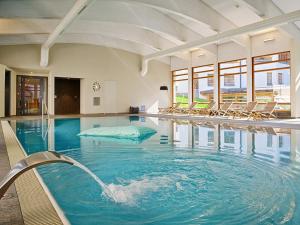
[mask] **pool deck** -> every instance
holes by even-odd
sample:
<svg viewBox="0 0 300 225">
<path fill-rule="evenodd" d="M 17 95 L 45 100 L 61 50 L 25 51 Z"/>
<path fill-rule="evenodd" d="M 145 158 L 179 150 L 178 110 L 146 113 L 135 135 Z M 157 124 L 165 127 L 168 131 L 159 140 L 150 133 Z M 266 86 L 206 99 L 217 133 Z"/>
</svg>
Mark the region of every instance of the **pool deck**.
<svg viewBox="0 0 300 225">
<path fill-rule="evenodd" d="M 4 209 L 0 213 L 0 222 L 2 218 L 2 213 L 7 214 L 7 216 L 3 215 L 3 218 L 7 217 L 8 223 L 0 223 L 0 224 L 15 225 L 15 224 L 34 225 L 67 225 L 69 223 L 61 211 L 56 204 L 50 193 L 38 174 L 34 168 L 33 170 L 28 171 L 18 178 L 14 183 L 15 189 L 11 187 L 8 197 L 11 191 L 14 197 L 15 196 L 13 204 L 14 208 L 11 208 L 6 205 L 9 202 L 5 198 L 0 201 Z M 0 176 L 0 180 L 7 173 L 10 168 L 14 166 L 17 162 L 25 157 L 25 153 L 17 140 L 15 135 L 8 122 L 4 121 L 1 121 L 1 125 L 3 132 L 3 139 L 1 140 L 2 146 L 4 142 L 7 150 L 6 153 L 6 158 L 10 161 L 4 165 L 6 165 L 4 174 Z M 17 222 L 12 223 L 13 220 Z"/>
<path fill-rule="evenodd" d="M 219 124 L 226 123 L 237 125 L 245 126 L 249 126 L 270 127 L 283 128 L 300 129 L 300 118 L 282 119 L 257 120 L 252 120 L 242 119 L 238 118 L 234 119 L 230 117 L 199 116 L 195 115 L 177 114 L 154 114 L 146 113 L 148 114 L 143 114 L 145 115 L 153 117 L 164 118 L 168 119 L 189 120 L 198 121 L 211 122 Z"/>
<path fill-rule="evenodd" d="M 120 116 L 146 116 L 162 118 L 178 120 L 188 120 L 200 122 L 200 121 L 207 122 L 220 123 L 220 124 L 224 123 L 228 123 L 238 125 L 250 126 L 271 127 L 283 128 L 300 129 L 300 118 L 281 119 L 259 120 L 254 121 L 254 120 L 241 119 L 237 118 L 234 119 L 230 117 L 220 117 L 200 116 L 196 115 L 178 114 L 149 113 L 132 114 L 124 113 L 114 113 L 106 114 L 100 113 L 102 114 L 84 114 L 64 115 L 50 116 L 50 118 L 69 118 L 92 117 L 97 117 Z M 40 119 L 42 116 L 15 116 L 7 118 L 0 118 L 0 120 L 27 120 Z"/>
<path fill-rule="evenodd" d="M 23 217 L 22 215 L 18 197 L 15 187 L 14 183 L 8 190 L 4 197 L 0 200 L 0 224 L 5 225 L 24 225 Z M 4 139 L 2 128 L 2 126 L 0 126 L 0 178 L 4 177 L 8 172 L 11 169 L 7 152 L 6 145 Z"/>
</svg>

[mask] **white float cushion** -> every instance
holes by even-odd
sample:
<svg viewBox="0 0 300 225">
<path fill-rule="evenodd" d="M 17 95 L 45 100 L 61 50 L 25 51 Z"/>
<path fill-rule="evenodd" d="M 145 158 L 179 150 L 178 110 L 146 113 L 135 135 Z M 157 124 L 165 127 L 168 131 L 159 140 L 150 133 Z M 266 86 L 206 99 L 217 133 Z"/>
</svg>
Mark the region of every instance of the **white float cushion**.
<svg viewBox="0 0 300 225">
<path fill-rule="evenodd" d="M 82 136 L 87 136 L 104 137 L 125 138 L 134 139 L 146 137 L 154 134 L 157 132 L 153 129 L 148 127 L 138 126 L 117 126 L 113 127 L 102 127 L 94 128 L 83 131 L 77 135 Z"/>
</svg>

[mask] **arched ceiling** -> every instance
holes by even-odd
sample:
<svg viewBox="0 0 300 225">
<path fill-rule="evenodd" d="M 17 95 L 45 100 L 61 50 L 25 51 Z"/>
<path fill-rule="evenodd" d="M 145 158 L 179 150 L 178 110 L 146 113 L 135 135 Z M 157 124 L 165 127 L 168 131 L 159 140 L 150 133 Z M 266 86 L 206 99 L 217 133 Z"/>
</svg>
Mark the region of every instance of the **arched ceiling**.
<svg viewBox="0 0 300 225">
<path fill-rule="evenodd" d="M 167 49 L 222 32 L 296 10 L 300 8 L 299 0 L 281 1 L 277 0 L 160 0 L 94 0 L 82 11 L 70 25 L 66 27 L 54 43 L 85 43 L 117 48 L 145 55 Z M 0 0 L 0 45 L 15 44 L 43 44 L 61 21 L 79 0 Z M 279 28 L 284 32 L 300 39 L 300 24 L 292 23 Z M 243 46 L 243 37 L 236 37 L 231 40 Z M 211 51 L 212 47 L 207 45 L 206 50 Z"/>
</svg>

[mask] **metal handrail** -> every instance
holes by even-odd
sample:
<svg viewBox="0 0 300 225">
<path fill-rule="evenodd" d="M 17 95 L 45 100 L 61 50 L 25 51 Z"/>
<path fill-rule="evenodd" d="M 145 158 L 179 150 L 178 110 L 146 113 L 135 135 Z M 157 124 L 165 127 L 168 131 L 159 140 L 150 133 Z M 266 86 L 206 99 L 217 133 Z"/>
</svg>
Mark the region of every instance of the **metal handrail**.
<svg viewBox="0 0 300 225">
<path fill-rule="evenodd" d="M 31 169 L 39 166 L 42 165 L 54 163 L 64 163 L 72 165 L 74 165 L 75 161 L 70 158 L 66 156 L 60 155 L 60 154 L 56 152 L 48 151 L 49 152 L 45 152 L 35 153 L 19 161 L 8 173 L 3 179 L 0 183 L 0 201 L 8 189 L 18 177 L 27 171 Z"/>
<path fill-rule="evenodd" d="M 43 119 L 44 115 L 44 106 L 46 110 L 46 112 L 47 118 L 49 121 L 50 117 L 47 105 L 44 101 L 43 99 L 42 101 L 42 121 L 44 118 Z"/>
</svg>

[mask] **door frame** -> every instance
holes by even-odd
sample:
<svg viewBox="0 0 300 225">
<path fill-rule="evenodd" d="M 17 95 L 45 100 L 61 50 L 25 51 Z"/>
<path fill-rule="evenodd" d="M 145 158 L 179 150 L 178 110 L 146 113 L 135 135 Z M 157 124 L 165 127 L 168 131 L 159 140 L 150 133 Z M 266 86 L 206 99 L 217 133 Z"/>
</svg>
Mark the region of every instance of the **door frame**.
<svg viewBox="0 0 300 225">
<path fill-rule="evenodd" d="M 51 79 L 52 83 L 51 88 L 52 86 L 52 92 L 51 96 L 52 102 L 51 100 L 52 107 L 51 105 L 52 110 L 50 111 L 54 114 L 52 115 L 68 115 L 68 114 L 57 114 L 55 113 L 56 111 L 55 103 L 56 99 L 56 79 L 69 80 L 78 80 L 79 82 L 79 114 L 83 113 L 82 112 L 82 96 L 83 91 L 82 90 L 83 86 L 82 82 L 84 78 L 78 77 L 67 77 L 56 75 L 52 77 L 54 79 Z"/>
<path fill-rule="evenodd" d="M 11 71 L 9 70 L 5 70 L 5 89 L 4 106 L 4 113 L 5 117 L 7 117 L 11 116 L 11 81 L 12 83 Z"/>
<path fill-rule="evenodd" d="M 17 75 L 16 76 L 16 92 L 18 92 L 18 78 L 20 77 L 24 78 L 41 79 L 39 80 L 45 79 L 46 83 L 44 87 L 45 90 L 42 91 L 46 93 L 46 96 L 43 96 L 43 100 L 44 100 L 48 108 L 48 104 L 49 86 L 48 76 L 38 75 L 37 76 L 33 75 L 25 75 L 19 74 Z M 18 95 L 16 95 L 16 114 L 19 115 L 20 115 L 20 112 L 18 110 Z M 26 113 L 27 114 L 23 114 L 20 116 L 32 116 L 41 115 L 42 110 L 40 110 L 41 112 L 39 113 L 34 114 L 30 114 Z"/>
</svg>

